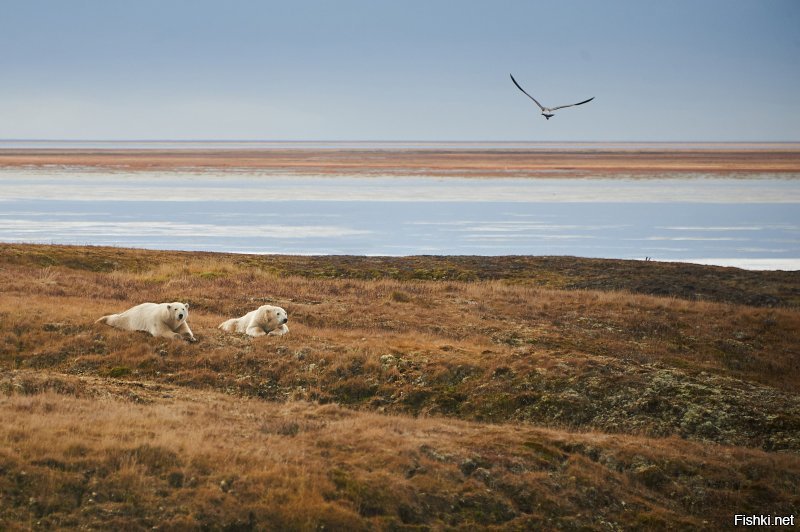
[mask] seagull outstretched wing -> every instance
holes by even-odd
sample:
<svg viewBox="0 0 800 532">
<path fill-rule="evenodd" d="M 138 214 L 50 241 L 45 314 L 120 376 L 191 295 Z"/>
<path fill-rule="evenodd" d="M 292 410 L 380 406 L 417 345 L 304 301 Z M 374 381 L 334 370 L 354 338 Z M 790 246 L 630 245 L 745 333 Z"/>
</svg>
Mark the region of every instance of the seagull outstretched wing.
<svg viewBox="0 0 800 532">
<path fill-rule="evenodd" d="M 551 110 L 555 110 L 573 106 L 581 105 L 589 102 L 593 100 L 595 98 L 593 97 L 578 103 L 560 106 L 551 108 Z"/>
<path fill-rule="evenodd" d="M 522 88 L 513 77 L 514 76 L 510 74 L 511 79 L 518 89 L 522 92 L 532 100 L 533 100 L 540 109 L 540 110 L 544 111 L 545 108 L 534 98 L 523 89 Z M 584 103 L 586 102 L 581 102 Z"/>
</svg>

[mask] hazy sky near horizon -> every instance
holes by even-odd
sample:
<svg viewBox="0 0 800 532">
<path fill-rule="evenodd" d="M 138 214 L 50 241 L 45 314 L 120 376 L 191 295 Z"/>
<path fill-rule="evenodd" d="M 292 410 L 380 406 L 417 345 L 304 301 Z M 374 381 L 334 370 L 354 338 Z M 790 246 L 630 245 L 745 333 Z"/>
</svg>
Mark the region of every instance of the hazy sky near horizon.
<svg viewBox="0 0 800 532">
<path fill-rule="evenodd" d="M 91 0 L 0 0 L 0 139 L 248 139 L 283 140 L 800 141 L 800 4 L 797 0 L 555 1 L 422 1 L 384 2 L 364 0 L 271 1 L 139 0 L 134 2 Z M 510 83 L 509 72 L 543 104 L 554 106 L 596 97 L 590 104 L 560 111 L 550 122 Z"/>
</svg>

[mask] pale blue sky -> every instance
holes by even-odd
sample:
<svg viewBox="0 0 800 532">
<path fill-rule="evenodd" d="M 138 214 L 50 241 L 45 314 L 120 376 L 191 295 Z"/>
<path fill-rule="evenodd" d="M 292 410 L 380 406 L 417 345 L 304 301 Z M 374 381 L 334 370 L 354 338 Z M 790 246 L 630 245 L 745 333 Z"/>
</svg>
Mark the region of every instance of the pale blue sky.
<svg viewBox="0 0 800 532">
<path fill-rule="evenodd" d="M 166 139 L 389 140 L 800 141 L 800 2 L 795 0 L 591 1 L 303 1 L 267 2 L 224 1 L 0 0 L 0 139 Z M 509 73 L 546 106 L 570 103 L 595 96 L 595 102 L 563 111 L 545 122 L 534 105 L 511 84 Z"/>
</svg>

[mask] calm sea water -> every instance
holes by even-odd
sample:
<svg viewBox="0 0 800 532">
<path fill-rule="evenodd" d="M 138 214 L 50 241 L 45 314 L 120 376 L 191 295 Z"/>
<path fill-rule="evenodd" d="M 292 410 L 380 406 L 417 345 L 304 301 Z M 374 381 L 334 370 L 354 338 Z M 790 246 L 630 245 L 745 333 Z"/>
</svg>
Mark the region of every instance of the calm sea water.
<svg viewBox="0 0 800 532">
<path fill-rule="evenodd" d="M 57 167 L 0 170 L 0 241 L 105 245 L 147 248 L 262 253 L 386 255 L 438 254 L 461 255 L 557 255 L 682 261 L 766 269 L 800 269 L 800 178 L 763 175 L 745 179 L 726 179 L 695 176 L 677 179 L 479 179 L 471 178 L 282 176 L 255 171 L 205 172 L 116 172 Z"/>
</svg>

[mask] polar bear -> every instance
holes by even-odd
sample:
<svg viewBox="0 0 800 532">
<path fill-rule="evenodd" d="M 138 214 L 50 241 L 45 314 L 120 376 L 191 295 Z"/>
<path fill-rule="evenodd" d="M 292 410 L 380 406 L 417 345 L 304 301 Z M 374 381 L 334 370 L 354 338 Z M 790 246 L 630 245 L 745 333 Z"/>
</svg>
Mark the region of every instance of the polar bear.
<svg viewBox="0 0 800 532">
<path fill-rule="evenodd" d="M 186 335 L 187 339 L 192 342 L 197 341 L 187 323 L 189 305 L 179 302 L 171 303 L 143 303 L 133 307 L 119 314 L 113 314 L 101 317 L 96 323 L 104 323 L 110 326 L 124 330 L 145 331 L 156 337 L 179 339 Z"/>
<path fill-rule="evenodd" d="M 287 325 L 288 317 L 286 312 L 283 308 L 269 305 L 264 305 L 250 312 L 239 318 L 228 319 L 217 327 L 227 332 L 233 332 L 244 333 L 254 337 L 266 335 L 283 335 L 289 332 Z"/>
</svg>

